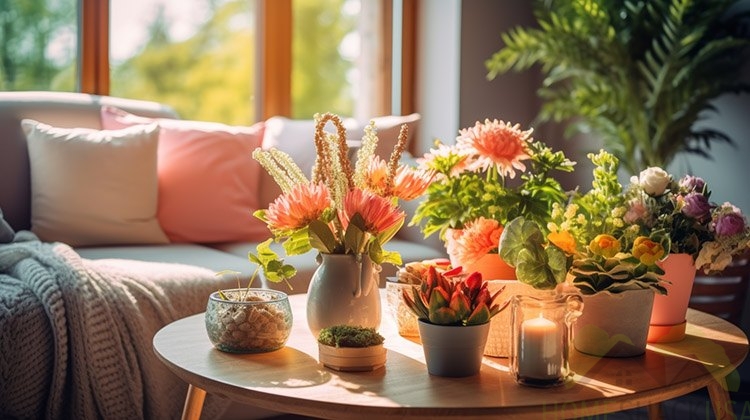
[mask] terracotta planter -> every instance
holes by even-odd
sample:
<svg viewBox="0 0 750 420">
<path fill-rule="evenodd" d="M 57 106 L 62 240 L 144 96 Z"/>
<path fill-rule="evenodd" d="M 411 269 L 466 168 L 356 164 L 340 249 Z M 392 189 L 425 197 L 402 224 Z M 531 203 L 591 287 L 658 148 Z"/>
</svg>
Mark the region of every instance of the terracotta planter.
<svg viewBox="0 0 750 420">
<path fill-rule="evenodd" d="M 509 265 L 496 253 L 491 253 L 482 257 L 474 263 L 464 265 L 464 271 L 468 273 L 477 271 L 481 273 L 484 280 L 516 280 L 515 268 Z"/>
<path fill-rule="evenodd" d="M 628 357 L 641 355 L 645 353 L 651 310 L 653 305 L 654 291 L 650 289 L 642 289 L 613 294 L 606 292 L 583 296 L 583 312 L 573 327 L 574 335 L 574 346 L 577 350 L 594 356 L 613 357 Z"/>
<path fill-rule="evenodd" d="M 308 291 L 306 314 L 309 328 L 316 338 L 322 328 L 337 325 L 361 326 L 378 329 L 381 322 L 381 304 L 378 286 L 380 266 L 371 262 L 370 258 L 364 255 L 359 263 L 354 255 L 344 254 L 320 254 L 319 265 L 312 277 Z"/>
<path fill-rule="evenodd" d="M 481 273 L 484 280 L 516 280 L 515 268 L 510 266 L 496 253 L 490 253 L 485 255 L 475 262 L 467 263 L 457 258 L 455 248 L 458 246 L 454 238 L 460 235 L 460 230 L 450 229 L 446 234 L 445 245 L 452 267 L 462 266 L 466 272 L 472 272 L 477 271 Z"/>
<path fill-rule="evenodd" d="M 334 370 L 354 372 L 361 371 L 371 371 L 383 367 L 386 361 L 386 350 L 382 344 L 374 346 L 364 347 L 334 347 L 318 343 L 319 353 L 319 362 L 325 366 Z"/>
<path fill-rule="evenodd" d="M 681 340 L 685 337 L 685 329 L 686 325 L 685 318 L 696 273 L 693 258 L 688 254 L 670 254 L 660 265 L 665 272 L 663 279 L 667 281 L 664 285 L 668 292 L 668 295 L 655 295 L 648 337 L 648 342 L 673 342 Z"/>
<path fill-rule="evenodd" d="M 479 373 L 482 363 L 483 354 L 489 331 L 490 323 L 470 326 L 453 326 L 435 325 L 419 320 L 418 325 L 428 373 L 432 375 L 451 377 L 462 377 L 471 376 Z"/>
</svg>

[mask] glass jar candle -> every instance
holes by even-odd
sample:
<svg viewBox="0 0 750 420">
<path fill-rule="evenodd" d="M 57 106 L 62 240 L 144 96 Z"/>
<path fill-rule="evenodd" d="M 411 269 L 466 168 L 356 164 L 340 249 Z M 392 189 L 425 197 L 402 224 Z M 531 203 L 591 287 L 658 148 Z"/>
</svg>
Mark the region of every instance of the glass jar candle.
<svg viewBox="0 0 750 420">
<path fill-rule="evenodd" d="M 519 295 L 512 296 L 511 307 L 512 341 L 510 360 L 510 371 L 518 383 L 537 387 L 551 387 L 560 385 L 572 377 L 573 373 L 569 366 L 569 354 L 572 326 L 581 313 L 583 306 L 581 295 L 575 294 L 556 294 L 552 290 L 549 295 L 538 297 Z"/>
</svg>

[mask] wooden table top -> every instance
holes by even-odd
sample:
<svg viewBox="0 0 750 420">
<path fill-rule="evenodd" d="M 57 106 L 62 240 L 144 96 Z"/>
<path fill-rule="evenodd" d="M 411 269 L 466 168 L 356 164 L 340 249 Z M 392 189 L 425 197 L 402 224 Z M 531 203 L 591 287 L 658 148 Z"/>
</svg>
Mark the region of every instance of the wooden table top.
<svg viewBox="0 0 750 420">
<path fill-rule="evenodd" d="M 726 377 L 730 387 L 739 385 L 739 377 L 735 370 L 748 354 L 748 338 L 739 328 L 717 317 L 693 310 L 688 311 L 687 337 L 681 342 L 649 345 L 645 355 L 631 358 L 598 358 L 571 350 L 571 366 L 576 374 L 573 382 L 556 388 L 542 389 L 517 385 L 510 374 L 506 358 L 485 357 L 479 375 L 465 378 L 446 378 L 427 374 L 422 348 L 418 340 L 400 337 L 383 299 L 383 321 L 379 330 L 386 339 L 387 357 L 386 367 L 372 372 L 349 373 L 330 370 L 318 363 L 317 343 L 308 328 L 305 316 L 305 295 L 291 295 L 290 299 L 294 317 L 293 331 L 286 347 L 270 353 L 247 355 L 228 354 L 215 349 L 207 337 L 202 313 L 170 323 L 155 335 L 153 342 L 157 356 L 183 380 L 208 392 L 221 394 L 237 401 L 276 411 L 325 418 L 354 418 L 363 416 L 425 418 L 455 417 L 482 418 L 509 414 L 517 418 L 564 418 L 588 416 L 648 405 L 686 394 Z"/>
</svg>

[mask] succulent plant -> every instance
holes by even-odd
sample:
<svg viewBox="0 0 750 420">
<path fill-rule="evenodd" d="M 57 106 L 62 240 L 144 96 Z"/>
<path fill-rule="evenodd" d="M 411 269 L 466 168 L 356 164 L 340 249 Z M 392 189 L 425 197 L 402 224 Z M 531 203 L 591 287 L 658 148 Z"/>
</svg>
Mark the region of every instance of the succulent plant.
<svg viewBox="0 0 750 420">
<path fill-rule="evenodd" d="M 487 287 L 487 283 L 482 281 L 481 273 L 475 271 L 464 278 L 457 277 L 461 272 L 461 267 L 445 272 L 440 272 L 434 266 L 430 266 L 426 276 L 421 285 L 412 287 L 410 296 L 408 289 L 403 291 L 402 296 L 406 305 L 420 320 L 439 325 L 477 325 L 489 322 L 491 318 L 507 306 L 507 302 L 501 305 L 494 302 L 503 289 L 491 295 Z"/>
</svg>

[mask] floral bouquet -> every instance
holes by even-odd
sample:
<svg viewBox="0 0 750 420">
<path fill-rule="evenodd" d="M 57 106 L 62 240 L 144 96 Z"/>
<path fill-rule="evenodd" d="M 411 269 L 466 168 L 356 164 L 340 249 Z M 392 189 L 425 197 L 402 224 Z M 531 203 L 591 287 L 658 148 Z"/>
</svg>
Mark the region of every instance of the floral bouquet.
<svg viewBox="0 0 750 420">
<path fill-rule="evenodd" d="M 497 252 L 499 239 L 505 224 L 516 217 L 523 216 L 544 225 L 549 217 L 552 204 L 565 202 L 566 196 L 560 184 L 548 174 L 554 170 L 569 172 L 573 170 L 574 163 L 567 159 L 562 152 L 554 152 L 543 143 L 532 138 L 532 130 L 522 130 L 518 124 L 514 125 L 501 121 L 486 119 L 484 123 L 477 122 L 473 127 L 460 130 L 454 145 L 439 143 L 420 159 L 420 168 L 437 172 L 436 181 L 428 187 L 426 199 L 420 203 L 412 220 L 411 225 L 423 223 L 422 230 L 425 236 L 438 232 L 453 260 L 465 265 L 469 265 L 488 253 Z"/>
<path fill-rule="evenodd" d="M 740 209 L 728 202 L 717 204 L 710 201 L 711 193 L 705 181 L 699 177 L 687 175 L 676 182 L 669 173 L 658 167 L 650 167 L 633 177 L 626 193 L 627 201 L 627 210 L 622 220 L 640 234 L 645 235 L 662 234 L 668 236 L 671 244 L 670 253 L 686 253 L 693 257 L 696 268 L 710 273 L 723 270 L 732 260 L 733 256 L 747 250 L 750 243 L 750 230 Z"/>
<path fill-rule="evenodd" d="M 537 222 L 520 217 L 510 222 L 503 233 L 500 243 L 500 255 L 515 268 L 519 281 L 526 283 L 537 289 L 554 289 L 572 277 L 572 284 L 583 294 L 592 294 L 604 291 L 615 293 L 631 290 L 652 288 L 659 293 L 666 293 L 659 277 L 665 273 L 656 263 L 666 257 L 669 242 L 668 237 L 655 234 L 651 237 L 641 235 L 634 229 L 628 227 L 622 218 L 627 212 L 626 199 L 616 175 L 619 164 L 617 158 L 605 151 L 588 156 L 595 165 L 592 189 L 585 193 L 573 192 L 567 205 L 555 203 L 546 226 L 549 233 L 545 235 Z"/>
<path fill-rule="evenodd" d="M 311 178 L 307 177 L 286 153 L 274 149 L 268 150 L 256 149 L 252 155 L 272 176 L 283 192 L 265 209 L 258 210 L 253 214 L 266 223 L 275 240 L 281 242 L 287 255 L 302 254 L 316 248 L 320 253 L 366 255 L 377 265 L 385 262 L 400 265 L 402 260 L 397 252 L 387 251 L 382 248 L 403 225 L 405 214 L 398 206 L 398 199 L 409 200 L 422 195 L 432 179 L 432 173 L 401 165 L 399 161 L 406 144 L 407 126 L 402 126 L 397 145 L 387 162 L 374 154 L 378 140 L 373 122 L 366 126 L 361 148 L 357 152 L 355 166 L 350 162 L 345 130 L 338 116 L 328 113 L 316 116 L 315 144 L 317 155 Z M 329 120 L 338 129 L 336 134 L 328 134 L 322 129 Z"/>
</svg>

